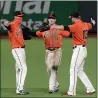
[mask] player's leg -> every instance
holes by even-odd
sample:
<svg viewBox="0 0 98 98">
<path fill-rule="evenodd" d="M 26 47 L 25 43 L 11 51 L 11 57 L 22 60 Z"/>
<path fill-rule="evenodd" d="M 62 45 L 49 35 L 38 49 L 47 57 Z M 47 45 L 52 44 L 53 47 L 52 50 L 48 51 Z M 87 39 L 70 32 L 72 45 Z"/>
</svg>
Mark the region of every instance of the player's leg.
<svg viewBox="0 0 98 98">
<path fill-rule="evenodd" d="M 55 71 L 56 71 L 56 81 L 55 90 L 58 91 L 59 89 L 59 83 L 57 77 L 58 79 L 57 75 L 58 73 L 58 69 L 60 65 L 62 56 L 62 49 L 60 48 L 56 50 L 55 55 L 55 62 L 54 63 L 56 64 L 53 64 L 57 67 Z"/>
<path fill-rule="evenodd" d="M 45 58 L 47 69 L 49 76 L 49 91 L 54 91 L 55 87 L 55 81 L 56 75 L 53 68 L 53 60 L 54 52 L 49 50 L 46 50 L 46 57 Z"/>
<path fill-rule="evenodd" d="M 51 72 L 51 73 L 49 81 L 49 89 L 50 93 L 51 93 L 55 92 L 55 88 L 56 80 L 56 72 L 54 67 L 52 67 Z"/>
<path fill-rule="evenodd" d="M 84 67 L 83 69 L 85 60 L 85 58 L 82 63 L 78 72 L 78 75 L 80 79 L 83 83 L 85 87 L 87 90 L 86 92 L 89 93 L 95 92 L 95 90 L 88 77 L 84 71 Z"/>
<path fill-rule="evenodd" d="M 47 72 L 50 78 L 51 72 L 50 67 L 51 65 L 49 61 L 49 50 L 46 50 L 45 59 L 46 66 L 47 68 Z"/>
<path fill-rule="evenodd" d="M 68 92 L 69 95 L 76 95 L 76 91 L 77 77 L 77 73 L 80 65 L 84 57 L 84 53 L 82 53 L 81 48 L 82 47 L 78 47 L 74 49 L 73 52 L 72 59 L 71 60 L 70 73 L 70 84 Z"/>
<path fill-rule="evenodd" d="M 19 86 L 19 81 L 20 77 L 19 72 L 20 71 L 18 65 L 16 61 L 16 67 L 15 65 L 16 73 L 16 90 L 20 89 L 17 87 L 19 87 L 18 84 Z"/>
<path fill-rule="evenodd" d="M 27 71 L 26 58 L 25 51 L 22 47 L 21 51 L 18 52 L 22 55 L 19 55 L 21 63 L 21 68 L 20 66 L 21 72 L 21 80 L 20 83 L 21 81 L 20 88 L 21 90 L 24 86 L 25 79 L 26 77 Z"/>
<path fill-rule="evenodd" d="M 16 67 L 16 94 L 19 90 L 20 80 L 20 71 L 19 66 L 17 58 L 18 60 L 18 58 L 16 54 L 14 49 L 12 49 L 12 54 L 16 62 L 15 69 Z"/>
<path fill-rule="evenodd" d="M 26 60 L 25 53 L 24 49 L 22 48 L 17 48 L 12 50 L 14 51 L 12 52 L 15 59 L 18 65 L 19 70 L 18 68 L 19 71 L 19 75 L 18 80 L 19 80 L 17 88 L 19 89 L 15 91 L 17 92 L 15 93 L 18 93 L 18 91 L 23 91 L 24 90 L 23 86 L 24 88 L 24 83 L 27 71 L 26 61 L 24 60 Z"/>
</svg>

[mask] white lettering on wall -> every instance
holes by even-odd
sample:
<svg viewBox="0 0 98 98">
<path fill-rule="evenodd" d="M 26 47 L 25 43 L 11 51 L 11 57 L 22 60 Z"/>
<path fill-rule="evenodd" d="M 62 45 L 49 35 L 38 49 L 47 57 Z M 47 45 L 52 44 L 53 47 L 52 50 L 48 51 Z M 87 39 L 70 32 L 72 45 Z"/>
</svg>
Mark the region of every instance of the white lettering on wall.
<svg viewBox="0 0 98 98">
<path fill-rule="evenodd" d="M 27 14 L 37 13 L 41 13 L 41 1 L 31 1 L 33 2 L 29 2 L 25 4 L 23 8 L 23 12 Z M 34 5 L 34 8 L 30 9 L 30 7 L 33 7 Z"/>
<path fill-rule="evenodd" d="M 31 1 L 27 2 L 24 4 L 23 5 L 23 1 L 16 1 L 15 9 L 14 7 L 12 10 L 17 11 L 22 11 L 22 9 L 24 13 L 27 14 L 33 14 L 34 13 L 39 14 L 43 13 L 44 14 L 48 14 L 49 13 L 50 3 L 52 1 Z M 1 9 L 3 9 L 3 14 L 10 14 L 11 12 L 11 5 L 13 4 L 12 1 L 1 1 Z M 42 2 L 44 2 L 43 4 L 42 6 Z M 13 2 L 15 2 L 14 0 Z"/>
<path fill-rule="evenodd" d="M 5 4 L 3 14 L 9 14 L 10 12 L 11 5 L 11 1 L 6 1 Z"/>
<path fill-rule="evenodd" d="M 0 1 L 1 2 L 0 9 L 1 10 L 2 10 L 4 3 L 4 1 Z"/>
<path fill-rule="evenodd" d="M 23 3 L 23 1 L 17 1 L 16 3 L 16 7 L 15 11 L 21 11 Z"/>
<path fill-rule="evenodd" d="M 49 12 L 50 5 L 50 1 L 46 1 L 45 3 L 44 1 L 43 13 L 45 13 L 45 14 Z"/>
</svg>

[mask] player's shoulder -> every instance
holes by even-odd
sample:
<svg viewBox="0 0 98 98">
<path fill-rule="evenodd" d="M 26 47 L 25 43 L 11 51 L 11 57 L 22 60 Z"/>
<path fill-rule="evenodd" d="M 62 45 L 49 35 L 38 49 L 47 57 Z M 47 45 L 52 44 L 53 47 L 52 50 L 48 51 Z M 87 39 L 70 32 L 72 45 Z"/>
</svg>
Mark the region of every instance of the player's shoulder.
<svg viewBox="0 0 98 98">
<path fill-rule="evenodd" d="M 68 25 L 68 27 L 76 27 L 78 25 L 74 23 L 75 24 Z"/>
<path fill-rule="evenodd" d="M 91 23 L 87 22 L 82 22 L 87 26 L 92 26 Z"/>
<path fill-rule="evenodd" d="M 16 24 L 15 23 L 13 20 L 11 23 L 10 21 L 10 24 L 11 26 Z"/>
</svg>

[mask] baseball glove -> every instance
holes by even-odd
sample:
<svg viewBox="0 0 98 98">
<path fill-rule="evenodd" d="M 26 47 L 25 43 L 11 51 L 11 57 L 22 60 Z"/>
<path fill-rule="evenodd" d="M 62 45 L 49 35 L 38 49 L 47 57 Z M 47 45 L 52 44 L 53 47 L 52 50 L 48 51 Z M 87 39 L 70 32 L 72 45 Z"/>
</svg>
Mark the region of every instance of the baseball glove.
<svg viewBox="0 0 98 98">
<path fill-rule="evenodd" d="M 39 31 L 41 31 L 41 32 L 49 30 L 50 28 L 47 22 L 43 22 L 42 25 L 39 26 Z"/>
<path fill-rule="evenodd" d="M 33 35 L 32 36 L 33 33 L 29 28 L 23 25 L 22 25 L 21 29 L 22 27 L 23 36 L 24 40 L 30 40 L 31 39 Z"/>
</svg>

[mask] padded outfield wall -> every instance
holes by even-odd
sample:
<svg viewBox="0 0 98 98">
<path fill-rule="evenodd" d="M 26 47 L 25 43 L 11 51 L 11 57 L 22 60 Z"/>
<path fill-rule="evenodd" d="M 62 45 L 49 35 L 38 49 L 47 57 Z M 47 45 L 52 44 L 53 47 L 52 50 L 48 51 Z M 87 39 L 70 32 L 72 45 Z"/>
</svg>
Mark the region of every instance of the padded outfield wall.
<svg viewBox="0 0 98 98">
<path fill-rule="evenodd" d="M 31 30 L 36 31 L 38 29 L 37 25 L 42 23 L 42 22 L 47 20 L 47 18 L 48 14 L 52 11 L 56 14 L 57 18 L 57 22 L 58 24 L 62 24 L 66 25 L 71 24 L 71 20 L 67 18 L 69 17 L 67 16 L 69 16 L 71 12 L 78 11 L 81 15 L 83 20 L 85 20 L 89 22 L 91 17 L 95 19 L 96 21 L 97 19 L 97 1 L 1 1 L 1 9 L 0 13 L 1 19 L 0 34 L 6 34 L 7 32 L 6 28 L 1 24 L 3 23 L 5 19 L 6 20 L 12 21 L 13 19 L 13 12 L 16 11 L 22 11 L 24 14 L 23 20 L 23 24 L 29 27 Z M 97 25 L 90 31 L 96 33 L 97 31 Z"/>
</svg>

